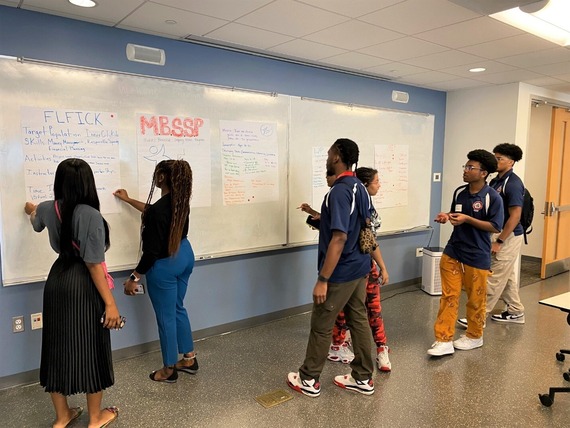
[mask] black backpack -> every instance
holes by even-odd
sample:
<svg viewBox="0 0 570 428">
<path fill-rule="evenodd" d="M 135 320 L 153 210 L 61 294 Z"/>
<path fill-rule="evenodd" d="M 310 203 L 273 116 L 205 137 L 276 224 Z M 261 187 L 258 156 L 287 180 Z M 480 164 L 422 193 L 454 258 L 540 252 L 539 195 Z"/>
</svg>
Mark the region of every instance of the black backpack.
<svg viewBox="0 0 570 428">
<path fill-rule="evenodd" d="M 522 210 L 520 222 L 523 228 L 524 238 L 525 244 L 528 244 L 527 235 L 531 233 L 533 229 L 532 227 L 532 223 L 534 215 L 534 202 L 533 198 L 526 187 L 524 190 L 524 197 Z"/>
<path fill-rule="evenodd" d="M 534 215 L 534 200 L 527 188 L 525 186 L 524 191 L 523 203 L 521 216 L 520 223 L 523 228 L 524 240 L 525 244 L 528 244 L 527 235 L 531 233 L 533 229 L 532 227 L 532 223 Z M 505 188 L 508 180 L 508 176 L 503 185 L 502 190 L 504 194 Z"/>
</svg>

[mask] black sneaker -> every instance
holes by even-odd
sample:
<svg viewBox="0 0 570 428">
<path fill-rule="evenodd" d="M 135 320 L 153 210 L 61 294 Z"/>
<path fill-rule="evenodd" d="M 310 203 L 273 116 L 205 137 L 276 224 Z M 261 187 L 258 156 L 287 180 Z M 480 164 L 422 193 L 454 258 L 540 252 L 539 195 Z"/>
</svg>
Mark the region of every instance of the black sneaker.
<svg viewBox="0 0 570 428">
<path fill-rule="evenodd" d="M 468 327 L 468 323 L 467 318 L 461 318 L 457 319 L 457 325 L 461 327 L 466 329 Z M 483 328 L 487 327 L 486 326 L 486 320 L 483 325 Z"/>
<path fill-rule="evenodd" d="M 496 314 L 491 316 L 491 318 L 493 321 L 509 323 L 513 323 L 524 324 L 525 320 L 524 313 L 515 315 L 516 314 L 511 314 L 507 311 L 505 311 L 500 314 Z"/>
</svg>

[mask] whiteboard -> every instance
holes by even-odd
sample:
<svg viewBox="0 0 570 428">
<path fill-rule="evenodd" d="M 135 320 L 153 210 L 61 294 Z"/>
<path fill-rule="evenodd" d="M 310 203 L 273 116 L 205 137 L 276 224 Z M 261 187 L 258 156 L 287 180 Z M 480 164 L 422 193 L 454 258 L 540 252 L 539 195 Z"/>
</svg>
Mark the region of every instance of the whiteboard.
<svg viewBox="0 0 570 428">
<path fill-rule="evenodd" d="M 350 138 L 358 144 L 360 152 L 358 166 L 373 167 L 378 170 L 381 186 L 378 197 L 374 197 L 374 204 L 382 219 L 381 232 L 398 232 L 429 224 L 432 158 L 434 131 L 434 116 L 430 115 L 340 104 L 296 97 L 292 97 L 289 152 L 289 178 L 290 200 L 288 213 L 289 219 L 289 243 L 293 245 L 314 243 L 318 242 L 318 232 L 309 228 L 305 223 L 307 215 L 296 208 L 303 202 L 310 203 L 317 212 L 321 210 L 322 198 L 326 192 L 325 172 L 326 151 L 339 138 Z"/>
<path fill-rule="evenodd" d="M 92 117 L 109 117 L 116 121 L 102 132 L 113 137 L 101 139 L 106 147 L 98 158 L 118 160 L 98 169 L 95 174 L 104 217 L 110 223 L 111 246 L 106 256 L 110 271 L 134 267 L 139 257 L 140 213 L 125 204 L 118 203 L 110 193 L 116 185 L 127 189 L 131 197 L 146 201 L 154 163 L 149 167 L 145 153 L 160 146 L 163 158 L 185 158 L 193 168 L 194 178 L 189 237 L 198 258 L 237 254 L 287 245 L 287 149 L 290 100 L 287 96 L 242 91 L 146 77 L 19 62 L 3 58 L 0 62 L 0 184 L 0 212 L 2 275 L 4 285 L 27 283 L 45 278 L 56 255 L 49 246 L 47 233 L 35 234 L 23 209 L 25 202 L 30 199 L 28 170 L 23 130 L 36 132 L 41 111 L 63 123 L 66 112 L 90 112 Z M 200 150 L 187 149 L 197 138 L 188 135 L 186 145 L 171 142 L 176 131 L 173 118 L 201 118 L 201 132 L 208 128 L 207 135 L 201 134 Z M 166 118 L 171 134 L 148 139 L 140 131 L 142 115 L 149 121 L 154 117 Z M 40 174 L 48 187 L 53 181 L 53 173 L 61 158 L 46 152 L 42 162 L 52 162 L 53 166 L 44 168 Z M 82 157 L 76 152 L 63 152 L 70 157 Z M 80 125 L 74 124 L 69 132 L 74 133 Z M 43 193 L 38 184 L 34 191 Z"/>
</svg>

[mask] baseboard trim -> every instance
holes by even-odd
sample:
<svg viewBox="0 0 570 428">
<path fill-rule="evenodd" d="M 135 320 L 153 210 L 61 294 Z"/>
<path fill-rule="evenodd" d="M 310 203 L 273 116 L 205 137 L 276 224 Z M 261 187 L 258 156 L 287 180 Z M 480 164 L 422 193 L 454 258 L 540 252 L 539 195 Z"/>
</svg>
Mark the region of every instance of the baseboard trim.
<svg viewBox="0 0 570 428">
<path fill-rule="evenodd" d="M 271 322 L 305 313 L 310 312 L 312 308 L 312 303 L 307 304 L 249 318 L 199 330 L 193 332 L 193 336 L 195 341 L 203 340 L 212 337 L 262 325 Z M 136 357 L 152 352 L 156 352 L 160 350 L 159 340 L 149 342 L 120 349 L 113 351 L 113 361 L 119 361 Z M 21 386 L 26 386 L 38 383 L 39 375 L 39 369 L 37 369 L 2 377 L 0 377 L 0 390 Z M 386 286 L 382 288 L 382 292 L 392 291 L 414 285 L 421 286 L 421 278 L 415 278 Z"/>
</svg>

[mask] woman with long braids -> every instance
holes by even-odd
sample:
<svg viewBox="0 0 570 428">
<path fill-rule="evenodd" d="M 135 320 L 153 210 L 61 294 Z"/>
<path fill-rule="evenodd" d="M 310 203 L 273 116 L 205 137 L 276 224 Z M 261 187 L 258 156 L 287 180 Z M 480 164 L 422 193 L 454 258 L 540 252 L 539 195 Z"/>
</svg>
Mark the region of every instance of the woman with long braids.
<svg viewBox="0 0 570 428">
<path fill-rule="evenodd" d="M 194 374 L 198 371 L 198 363 L 195 356 L 191 326 L 184 303 L 189 277 L 194 267 L 194 254 L 187 236 L 189 225 L 190 200 L 192 192 L 192 169 L 186 160 L 165 160 L 157 164 L 153 176 L 151 189 L 146 203 L 130 198 L 125 188 L 117 190 L 114 195 L 142 213 L 142 256 L 136 268 L 124 284 L 126 295 L 134 295 L 142 274 L 146 276 L 147 288 L 156 316 L 164 368 L 152 372 L 149 376 L 152 381 L 175 383 L 178 378 L 178 371 Z M 151 205 L 153 193 L 155 187 L 161 190 L 161 198 Z M 183 355 L 179 361 L 179 353 Z"/>
</svg>

